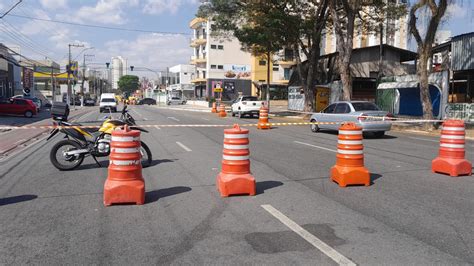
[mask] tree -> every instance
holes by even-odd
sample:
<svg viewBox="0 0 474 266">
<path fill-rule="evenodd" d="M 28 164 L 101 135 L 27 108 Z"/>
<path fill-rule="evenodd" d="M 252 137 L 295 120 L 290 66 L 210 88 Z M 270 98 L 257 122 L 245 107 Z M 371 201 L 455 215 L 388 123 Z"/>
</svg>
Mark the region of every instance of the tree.
<svg viewBox="0 0 474 266">
<path fill-rule="evenodd" d="M 121 91 L 125 93 L 131 94 L 136 90 L 139 88 L 139 79 L 137 76 L 133 75 L 125 75 L 121 77 L 118 82 L 118 86 Z"/>
<path fill-rule="evenodd" d="M 299 75 L 305 95 L 305 111 L 314 111 L 314 85 L 316 80 L 317 66 L 320 50 L 321 33 L 327 18 L 327 1 L 313 0 L 309 1 L 293 0 L 269 0 L 265 1 L 245 0 L 211 0 L 208 4 L 202 5 L 197 15 L 199 17 L 210 17 L 213 22 L 213 32 L 225 32 L 233 34 L 242 44 L 244 49 L 255 55 L 265 56 L 267 60 L 267 88 L 269 88 L 270 76 L 270 63 L 274 53 L 286 47 L 293 49 L 296 57 Z M 307 56 L 308 63 L 304 64 L 300 59 L 300 50 Z"/>
<path fill-rule="evenodd" d="M 411 7 L 409 15 L 409 29 L 415 40 L 418 46 L 418 55 L 417 74 L 420 81 L 420 95 L 423 111 L 423 119 L 433 119 L 432 110 L 432 106 L 429 91 L 428 74 L 428 63 L 432 52 L 432 48 L 438 27 L 442 19 L 446 12 L 448 0 L 417 0 L 417 2 Z M 432 15 L 424 18 L 429 21 L 424 38 L 422 37 L 417 26 L 418 15 L 422 12 L 426 16 L 430 13 Z M 428 124 L 426 124 L 429 130 L 433 127 Z"/>
</svg>

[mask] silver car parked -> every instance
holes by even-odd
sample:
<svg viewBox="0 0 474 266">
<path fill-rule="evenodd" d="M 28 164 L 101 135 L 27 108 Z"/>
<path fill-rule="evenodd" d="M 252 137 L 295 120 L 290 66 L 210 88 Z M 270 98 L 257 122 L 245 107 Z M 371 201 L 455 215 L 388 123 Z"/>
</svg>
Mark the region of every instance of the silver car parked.
<svg viewBox="0 0 474 266">
<path fill-rule="evenodd" d="M 311 116 L 311 122 L 335 122 L 339 124 L 327 124 L 311 125 L 311 129 L 313 132 L 317 132 L 321 129 L 333 130 L 337 130 L 343 122 L 353 122 L 359 126 L 362 127 L 364 132 L 371 132 L 377 137 L 383 137 L 386 131 L 391 130 L 391 123 L 387 121 L 392 119 L 393 115 L 386 111 L 381 111 L 379 107 L 373 103 L 364 101 L 339 101 L 341 102 L 336 102 L 328 106 L 322 111 L 320 113 L 316 113 Z"/>
</svg>

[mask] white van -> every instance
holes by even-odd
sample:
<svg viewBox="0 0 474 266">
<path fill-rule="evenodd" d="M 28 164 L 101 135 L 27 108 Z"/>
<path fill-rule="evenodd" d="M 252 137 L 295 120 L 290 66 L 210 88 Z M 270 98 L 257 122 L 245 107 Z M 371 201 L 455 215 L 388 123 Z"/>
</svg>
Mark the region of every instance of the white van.
<svg viewBox="0 0 474 266">
<path fill-rule="evenodd" d="M 117 112 L 117 102 L 114 93 L 102 93 L 100 99 L 100 112 L 107 111 L 109 110 L 113 112 Z"/>
</svg>

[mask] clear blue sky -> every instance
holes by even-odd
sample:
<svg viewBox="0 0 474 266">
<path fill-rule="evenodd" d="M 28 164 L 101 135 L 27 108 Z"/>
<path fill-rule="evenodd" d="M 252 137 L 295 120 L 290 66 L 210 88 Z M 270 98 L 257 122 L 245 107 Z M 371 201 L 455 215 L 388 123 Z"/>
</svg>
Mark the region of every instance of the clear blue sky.
<svg viewBox="0 0 474 266">
<path fill-rule="evenodd" d="M 130 28 L 162 32 L 186 33 L 184 34 L 171 34 L 147 33 L 120 31 L 91 28 L 38 21 L 9 16 L 0 21 L 0 42 L 19 45 L 23 54 L 36 59 L 41 59 L 47 56 L 64 65 L 67 55 L 67 43 L 83 43 L 87 46 L 92 46 L 96 48 L 86 52 L 96 56 L 89 61 L 100 63 L 110 61 L 110 57 L 120 55 L 128 59 L 130 65 L 142 66 L 158 70 L 181 63 L 187 63 L 192 53 L 189 43 L 191 31 L 188 27 L 189 21 L 194 17 L 199 4 L 199 0 L 101 0 L 97 1 L 87 0 L 25 0 L 10 13 L 17 15 L 114 27 Z M 450 30 L 453 35 L 474 31 L 474 0 L 458 0 L 456 5 L 450 6 L 448 20 L 442 25 L 443 29 Z M 2 14 L 18 0 L 0 0 L 0 14 Z M 81 49 L 76 47 L 73 51 L 73 57 L 77 56 Z"/>
</svg>

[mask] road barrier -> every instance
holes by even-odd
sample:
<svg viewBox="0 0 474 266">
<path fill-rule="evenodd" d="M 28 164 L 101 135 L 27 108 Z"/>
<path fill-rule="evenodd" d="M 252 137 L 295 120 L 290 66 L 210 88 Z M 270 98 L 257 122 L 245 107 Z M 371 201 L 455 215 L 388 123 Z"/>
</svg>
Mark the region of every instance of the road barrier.
<svg viewBox="0 0 474 266">
<path fill-rule="evenodd" d="M 80 125 L 68 126 L 46 125 L 40 126 L 0 126 L 0 130 L 12 130 L 21 129 L 25 130 L 32 129 L 46 129 L 65 128 L 63 129 L 72 128 L 100 128 L 102 125 Z M 209 128 L 218 127 L 229 127 L 229 124 L 168 124 L 149 124 L 145 125 L 137 125 L 138 127 L 145 128 L 154 128 L 158 127 L 162 128 L 185 127 L 197 127 L 202 128 L 211 127 Z M 319 125 L 329 125 L 342 124 L 347 122 L 283 122 L 281 123 L 268 123 L 265 125 L 274 126 L 296 126 Z M 385 123 L 389 122 L 394 124 L 397 123 L 411 123 L 434 122 L 442 122 L 445 120 L 404 120 L 402 121 L 378 121 L 364 122 L 364 124 L 375 123 L 373 124 L 381 123 Z M 240 126 L 247 127 L 258 127 L 258 123 L 248 123 L 244 124 L 239 124 Z"/>
<path fill-rule="evenodd" d="M 370 186 L 370 172 L 364 167 L 363 139 L 362 128 L 353 123 L 346 123 L 341 126 L 339 130 L 336 160 L 336 165 L 331 168 L 331 179 L 339 184 L 339 186 L 344 187 L 348 185 L 361 185 Z"/>
<path fill-rule="evenodd" d="M 110 163 L 108 169 L 108 176 L 104 186 L 104 205 L 108 206 L 119 203 L 136 203 L 138 206 L 144 204 L 145 198 L 145 184 L 142 175 L 141 156 L 140 147 L 141 149 L 140 135 L 140 131 L 134 130 L 130 130 L 126 124 L 123 130 L 116 130 L 112 132 L 111 144 Z"/>
<path fill-rule="evenodd" d="M 213 113 L 217 113 L 217 105 L 215 101 L 214 103 L 213 101 L 212 106 L 211 112 Z"/>
<path fill-rule="evenodd" d="M 234 125 L 233 128 L 224 130 L 224 141 L 223 150 L 222 169 L 220 173 L 218 174 L 216 182 L 217 187 L 222 197 L 227 197 L 230 195 L 236 195 L 247 194 L 252 196 L 256 194 L 256 185 L 255 180 L 250 171 L 250 162 L 249 158 L 250 154 L 249 149 L 249 130 L 242 128 L 238 125 Z"/>
<path fill-rule="evenodd" d="M 221 117 L 225 117 L 227 116 L 225 106 L 222 102 L 220 105 L 218 116 Z"/>
<path fill-rule="evenodd" d="M 269 109 L 264 105 L 262 105 L 259 111 L 259 121 L 257 125 L 257 129 L 271 129 L 271 127 L 269 123 L 268 114 Z"/>
<path fill-rule="evenodd" d="M 465 159 L 465 125 L 463 120 L 446 120 L 443 124 L 441 134 L 440 143 L 439 156 L 432 161 L 432 172 L 439 173 L 448 174 L 451 176 L 468 175 L 472 175 L 472 164 Z"/>
</svg>

